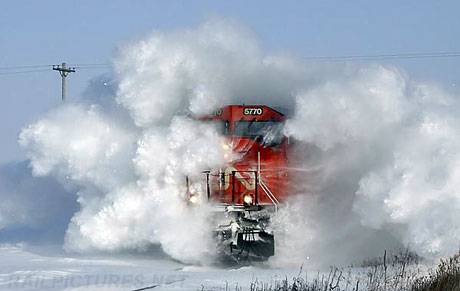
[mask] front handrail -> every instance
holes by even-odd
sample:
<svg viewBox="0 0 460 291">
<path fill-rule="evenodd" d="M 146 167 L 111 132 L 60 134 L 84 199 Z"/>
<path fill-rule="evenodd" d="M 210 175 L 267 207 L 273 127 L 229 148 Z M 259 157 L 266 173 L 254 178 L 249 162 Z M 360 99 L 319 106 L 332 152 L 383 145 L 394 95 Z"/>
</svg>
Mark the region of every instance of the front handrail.
<svg viewBox="0 0 460 291">
<path fill-rule="evenodd" d="M 278 207 L 280 203 L 279 201 L 262 179 L 261 176 L 261 162 L 260 151 L 258 151 L 258 160 L 257 171 L 252 170 L 240 171 L 231 171 L 232 183 L 232 203 L 235 204 L 235 186 L 236 178 L 235 180 L 236 173 L 244 173 L 242 172 L 251 173 L 255 173 L 254 177 L 255 181 L 254 185 L 255 187 L 255 198 L 256 204 L 258 201 L 258 185 L 262 189 L 271 202 L 274 206 L 276 215 L 278 212 Z M 210 176 L 221 176 L 221 174 L 217 175 L 213 175 L 210 171 L 203 171 L 206 175 L 206 182 L 207 186 L 206 189 L 208 201 L 210 198 L 210 186 L 209 184 L 210 180 Z M 224 176 L 228 176 L 223 173 Z M 188 183 L 188 178 L 187 181 Z"/>
<path fill-rule="evenodd" d="M 279 202 L 276 197 L 270 190 L 267 185 L 263 182 L 260 175 L 261 171 L 260 155 L 260 151 L 258 151 L 258 182 L 262 189 L 273 204 L 275 208 L 275 213 L 277 216 Z"/>
</svg>

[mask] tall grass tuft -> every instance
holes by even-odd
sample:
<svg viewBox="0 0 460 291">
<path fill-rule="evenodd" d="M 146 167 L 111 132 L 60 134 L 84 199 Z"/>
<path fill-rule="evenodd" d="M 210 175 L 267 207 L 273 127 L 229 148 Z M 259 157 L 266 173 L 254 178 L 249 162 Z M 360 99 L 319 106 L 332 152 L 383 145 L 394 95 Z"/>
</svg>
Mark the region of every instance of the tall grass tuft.
<svg viewBox="0 0 460 291">
<path fill-rule="evenodd" d="M 416 280 L 414 283 L 411 291 L 460 291 L 460 251 L 459 253 L 450 258 L 446 260 L 442 260 L 435 271 L 433 271 L 427 276 L 422 277 Z"/>
</svg>

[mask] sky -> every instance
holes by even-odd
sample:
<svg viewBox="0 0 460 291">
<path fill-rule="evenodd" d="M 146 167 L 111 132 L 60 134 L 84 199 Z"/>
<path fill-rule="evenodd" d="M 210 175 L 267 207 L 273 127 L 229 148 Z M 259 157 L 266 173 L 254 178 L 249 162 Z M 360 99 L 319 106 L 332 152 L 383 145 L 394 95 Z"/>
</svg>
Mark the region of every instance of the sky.
<svg viewBox="0 0 460 291">
<path fill-rule="evenodd" d="M 208 18 L 215 17 L 229 18 L 248 28 L 258 39 L 262 48 L 269 52 L 285 52 L 300 58 L 326 56 L 397 54 L 406 53 L 460 52 L 460 16 L 460 1 L 328 1 L 151 1 L 143 0 L 121 1 L 84 0 L 74 1 L 52 0 L 31 1 L 2 1 L 0 9 L 0 68 L 59 64 L 64 61 L 70 64 L 108 64 L 118 44 L 144 36 L 154 30 L 165 30 L 196 26 Z M 21 129 L 52 108 L 61 105 L 60 76 L 48 66 L 39 68 L 49 70 L 24 74 L 4 74 L 15 71 L 0 69 L 0 138 L 1 142 L 0 163 L 4 163 L 25 160 L 24 152 L 18 147 L 17 138 Z M 387 60 L 377 61 L 398 66 L 414 79 L 439 83 L 455 91 L 460 85 L 460 57 L 451 58 Z M 108 67 L 95 69 L 78 69 L 67 78 L 67 94 L 70 102 L 79 100 L 91 79 L 110 72 Z"/>
</svg>

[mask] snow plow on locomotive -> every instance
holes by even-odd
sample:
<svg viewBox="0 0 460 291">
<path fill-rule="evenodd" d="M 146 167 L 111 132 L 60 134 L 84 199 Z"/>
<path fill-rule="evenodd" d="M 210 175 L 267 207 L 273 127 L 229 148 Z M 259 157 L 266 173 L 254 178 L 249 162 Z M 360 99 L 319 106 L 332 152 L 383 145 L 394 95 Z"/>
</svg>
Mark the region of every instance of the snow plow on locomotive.
<svg viewBox="0 0 460 291">
<path fill-rule="evenodd" d="M 266 259 L 275 253 L 274 233 L 270 228 L 270 221 L 277 215 L 279 204 L 283 202 L 287 195 L 287 177 L 288 140 L 283 133 L 283 129 L 286 118 L 282 113 L 266 106 L 246 106 L 230 105 L 217 110 L 213 115 L 200 117 L 200 120 L 213 122 L 218 125 L 222 135 L 222 150 L 225 161 L 225 165 L 219 169 L 210 169 L 203 172 L 205 176 L 205 198 L 215 210 L 215 229 L 213 233 L 218 243 L 220 253 L 231 257 L 239 261 L 243 259 L 260 260 Z M 187 199 L 192 204 L 203 198 L 190 191 L 187 176 Z"/>
</svg>

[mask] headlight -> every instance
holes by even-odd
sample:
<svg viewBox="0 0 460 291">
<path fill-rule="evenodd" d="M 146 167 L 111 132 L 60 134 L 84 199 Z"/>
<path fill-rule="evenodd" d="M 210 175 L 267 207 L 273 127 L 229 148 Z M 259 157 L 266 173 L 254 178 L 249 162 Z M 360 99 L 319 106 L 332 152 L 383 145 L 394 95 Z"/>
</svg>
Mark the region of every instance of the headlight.
<svg viewBox="0 0 460 291">
<path fill-rule="evenodd" d="M 189 199 L 190 203 L 195 204 L 197 203 L 199 199 L 198 195 L 194 194 L 190 194 Z"/>
<path fill-rule="evenodd" d="M 222 151 L 223 157 L 226 162 L 228 162 L 230 161 L 232 157 L 232 153 L 233 145 L 232 143 L 222 143 Z"/>
<path fill-rule="evenodd" d="M 243 200 L 244 204 L 251 205 L 253 204 L 253 200 L 254 200 L 252 195 L 244 195 Z"/>
</svg>

